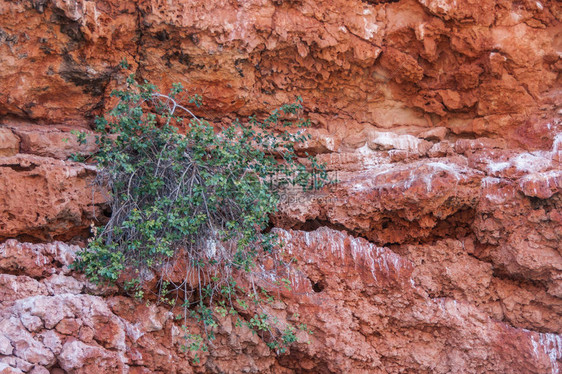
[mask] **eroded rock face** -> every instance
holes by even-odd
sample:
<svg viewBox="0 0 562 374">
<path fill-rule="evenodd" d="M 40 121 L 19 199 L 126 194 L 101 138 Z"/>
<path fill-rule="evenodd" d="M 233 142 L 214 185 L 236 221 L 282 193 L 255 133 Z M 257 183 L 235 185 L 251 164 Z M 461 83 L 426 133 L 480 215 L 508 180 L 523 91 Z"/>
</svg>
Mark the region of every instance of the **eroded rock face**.
<svg viewBox="0 0 562 374">
<path fill-rule="evenodd" d="M 15 237 L 21 237 L 36 240 L 52 240 L 56 238 L 67 239 L 86 233 L 93 222 L 102 216 L 100 207 L 106 200 L 94 185 L 95 167 L 82 164 L 64 162 L 50 158 L 24 154 L 18 154 L 13 156 L 0 158 L 0 189 L 3 193 L 0 198 L 0 239 Z"/>
<path fill-rule="evenodd" d="M 19 286 L 11 288 L 3 281 L 4 296 L 0 305 L 0 361 L 22 372 L 60 368 L 68 373 L 164 372 L 175 373 L 208 372 L 350 372 L 381 373 L 409 370 L 420 372 L 449 373 L 459 369 L 466 373 L 479 373 L 485 371 L 511 373 L 533 373 L 556 372 L 562 352 L 559 335 L 518 328 L 494 315 L 494 302 L 512 306 L 518 303 L 532 313 L 533 304 L 541 302 L 553 309 L 557 303 L 537 292 L 532 296 L 524 285 L 493 277 L 490 264 L 470 257 L 461 241 L 443 240 L 432 246 L 406 246 L 406 251 L 422 251 L 427 261 L 413 261 L 390 250 L 332 229 L 321 228 L 311 232 L 276 229 L 276 233 L 286 242 L 287 255 L 297 259 L 290 276 L 294 288 L 281 291 L 283 297 L 269 311 L 283 323 L 290 321 L 308 324 L 314 335 L 299 334 L 289 354 L 276 357 L 259 337 L 251 333 L 246 326 L 235 326 L 231 316 L 219 318 L 215 348 L 201 356 L 201 362 L 195 366 L 181 347 L 186 341 L 172 310 L 121 296 L 111 296 L 111 290 L 99 289 L 64 267 L 51 267 L 52 276 L 40 275 L 24 268 L 18 276 L 5 274 L 13 269 L 9 260 L 17 255 L 20 261 L 49 265 L 70 262 L 78 247 L 57 242 L 52 244 L 23 244 L 12 240 L 0 245 L 0 267 L 2 278 Z M 445 271 L 439 268 L 441 261 L 451 265 Z M 513 308 L 507 311 L 516 315 L 527 314 Z M 461 273 L 463 267 L 471 271 L 469 278 Z M 551 322 L 556 323 L 560 317 L 552 316 Z"/>
<path fill-rule="evenodd" d="M 562 9 L 557 1 L 343 1 L 173 1 L 0 1 L 0 373 L 190 373 L 194 372 L 429 373 L 559 373 L 562 360 L 562 135 L 560 96 Z M 279 357 L 245 326 L 237 327 L 231 318 L 221 318 L 214 347 L 193 365 L 193 354 L 182 350 L 185 338 L 173 310 L 122 296 L 116 288 L 97 288 L 69 268 L 79 247 L 68 243 L 84 243 L 91 225 L 104 223 L 106 192 L 93 188 L 95 166 L 68 161 L 69 157 L 96 151 L 90 128 L 93 116 L 112 106 L 111 90 L 122 86 L 125 75 L 117 66 L 125 58 L 137 76 L 158 83 L 164 91 L 175 81 L 203 96 L 206 104 L 197 114 L 216 123 L 269 110 L 302 95 L 312 138 L 297 151 L 316 154 L 336 183 L 312 194 L 289 189 L 273 221 L 297 264 L 291 274 L 293 291 L 281 290 L 282 300 L 270 311 L 282 321 L 306 323 L 314 335 L 300 335 L 288 354 Z M 87 131 L 89 143 L 80 145 L 71 130 Z M 188 321 L 190 331 L 198 332 L 196 324 Z"/>
<path fill-rule="evenodd" d="M 266 345 L 245 326 L 235 329 L 229 321 L 224 321 L 217 332 L 221 348 L 207 357 L 201 365 L 192 366 L 193 354 L 184 352 L 181 346 L 187 344 L 179 322 L 174 322 L 174 314 L 168 309 L 122 296 L 114 296 L 116 289 L 100 288 L 84 280 L 82 276 L 70 272 L 69 268 L 79 247 L 57 242 L 49 244 L 26 244 L 9 240 L 0 245 L 0 289 L 2 293 L 0 304 L 0 361 L 15 372 L 54 372 L 58 369 L 68 373 L 147 373 L 152 372 L 185 373 L 214 371 L 235 373 L 247 370 L 254 372 L 268 372 L 276 365 L 275 357 Z M 188 326 L 193 332 L 198 326 Z M 18 275 L 9 275 L 17 271 Z"/>
<path fill-rule="evenodd" d="M 300 335 L 288 354 L 277 357 L 256 334 L 236 326 L 229 317 L 220 319 L 214 350 L 201 356 L 201 363 L 193 366 L 190 355 L 182 352 L 183 334 L 171 311 L 113 294 L 116 290 L 100 290 L 67 268 L 79 247 L 58 242 L 47 244 L 21 243 L 12 239 L 0 244 L 1 336 L 2 361 L 13 370 L 27 371 L 59 368 L 69 373 L 106 372 L 284 372 L 397 372 L 405 370 L 438 373 L 461 372 L 556 373 L 562 360 L 560 279 L 562 271 L 558 139 L 554 141 L 551 149 L 531 153 L 502 148 L 490 140 L 458 142 L 439 158 L 409 151 L 405 158 L 392 159 L 403 143 L 399 135 L 393 149 L 363 149 L 359 152 L 333 152 L 324 156 L 332 173 L 338 170 L 338 184 L 312 195 L 295 191 L 284 201 L 276 225 L 298 227 L 307 231 L 275 229 L 286 244 L 285 252 L 297 261 L 290 276 L 294 288 L 290 291 L 280 290 L 283 299 L 270 312 L 282 321 L 306 323 L 313 336 Z M 50 160 L 50 164 L 74 169 L 80 165 L 33 156 L 7 157 L 3 160 Z M 83 187 L 81 179 L 71 179 L 66 188 Z M 81 224 L 77 221 L 60 232 L 72 232 Z M 28 169 L 9 168 L 15 172 L 28 173 Z"/>
<path fill-rule="evenodd" d="M 431 295 L 419 277 L 419 266 L 389 250 L 331 229 L 322 228 L 311 232 L 279 231 L 280 235 L 288 241 L 288 252 L 306 260 L 299 264 L 301 279 L 296 280 L 299 303 L 289 303 L 290 311 L 297 310 L 316 331 L 310 345 L 298 346 L 305 356 L 312 356 L 307 369 L 313 372 L 397 372 L 406 368 L 413 371 L 442 373 L 455 372 L 539 372 L 557 370 L 560 356 L 559 335 L 534 333 L 524 329 L 519 329 L 489 317 L 466 294 L 453 297 Z M 447 284 L 448 273 L 435 274 L 433 280 L 443 286 Z M 536 353 L 537 341 L 557 341 L 541 351 Z M 484 274 L 490 265 L 474 260 L 478 264 L 471 264 L 470 268 L 482 268 Z M 469 281 L 458 276 L 457 284 L 451 287 L 461 292 L 460 283 Z M 447 253 L 454 247 L 453 243 L 438 242 L 436 246 L 448 247 Z M 474 280 L 485 287 L 486 278 L 481 279 L 475 274 Z M 453 265 L 448 271 L 452 274 L 461 273 L 450 260 Z M 508 336 L 517 341 L 514 345 L 507 342 Z M 344 333 L 336 326 L 346 326 Z M 311 283 L 323 286 L 311 287 Z"/>
<path fill-rule="evenodd" d="M 0 100 L 0 113 L 50 124 L 65 123 L 82 124 L 107 104 L 107 97 L 119 78 L 118 63 L 125 57 L 137 74 L 167 88 L 175 81 L 203 95 L 207 101 L 203 117 L 216 117 L 235 112 L 244 115 L 271 109 L 301 94 L 308 110 L 316 114 L 315 122 L 334 131 L 345 131 L 368 122 L 379 129 L 400 129 L 404 133 L 417 134 L 439 125 L 458 135 L 492 136 L 526 148 L 545 146 L 552 130 L 548 126 L 556 109 L 560 67 L 560 5 L 555 1 L 530 2 L 419 1 L 409 0 L 376 2 L 333 0 L 329 2 L 252 0 L 243 2 L 186 0 L 172 3 L 150 0 L 137 1 L 4 1 L 0 4 L 2 85 Z"/>
</svg>

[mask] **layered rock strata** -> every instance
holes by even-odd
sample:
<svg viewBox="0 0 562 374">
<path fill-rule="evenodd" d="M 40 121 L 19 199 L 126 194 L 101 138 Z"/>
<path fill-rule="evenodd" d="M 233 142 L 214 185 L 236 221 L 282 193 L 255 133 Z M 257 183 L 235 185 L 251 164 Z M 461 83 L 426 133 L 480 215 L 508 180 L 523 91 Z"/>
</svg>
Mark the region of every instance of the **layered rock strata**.
<svg viewBox="0 0 562 374">
<path fill-rule="evenodd" d="M 193 372 L 350 373 L 559 373 L 562 362 L 562 151 L 561 95 L 562 9 L 557 1 L 364 1 L 254 0 L 241 2 L 227 1 L 0 0 L 0 373 L 189 373 Z M 87 145 L 80 145 L 70 130 L 90 131 L 93 117 L 114 105 L 109 92 L 123 85 L 125 74 L 117 65 L 125 59 L 137 77 L 158 83 L 164 91 L 177 81 L 206 100 L 198 115 L 219 125 L 239 116 L 265 112 L 302 95 L 313 138 L 300 149 L 325 161 L 334 184 L 313 194 L 288 189 L 274 223 L 296 264 L 291 274 L 293 286 L 270 311 L 282 321 L 306 323 L 313 335 L 301 334 L 286 355 L 276 356 L 258 336 L 222 317 L 214 344 L 197 365 L 182 349 L 184 335 L 172 309 L 123 296 L 117 288 L 97 288 L 68 267 L 90 233 L 90 225 L 102 224 L 107 217 L 107 193 L 94 185 L 95 166 L 68 160 L 95 151 L 92 134 Z"/>
</svg>

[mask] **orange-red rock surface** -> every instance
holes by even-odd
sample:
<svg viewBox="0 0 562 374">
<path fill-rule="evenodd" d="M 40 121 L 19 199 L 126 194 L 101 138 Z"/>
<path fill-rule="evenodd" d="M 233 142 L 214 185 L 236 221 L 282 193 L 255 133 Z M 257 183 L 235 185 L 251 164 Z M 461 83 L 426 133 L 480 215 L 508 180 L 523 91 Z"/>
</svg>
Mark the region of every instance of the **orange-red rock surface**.
<svg viewBox="0 0 562 374">
<path fill-rule="evenodd" d="M 556 1 L 394 0 L 390 1 L 352 0 L 177 0 L 0 0 L 0 373 L 240 373 L 560 373 L 562 362 L 562 40 L 562 5 Z M 205 104 L 196 114 L 214 122 L 267 111 L 300 95 L 313 126 L 311 140 L 298 151 L 318 154 L 337 183 L 314 195 L 288 190 L 274 222 L 297 263 L 292 274 L 293 288 L 272 311 L 282 322 L 299 317 L 313 332 L 308 345 L 302 335 L 286 355 L 276 356 L 259 337 L 227 318 L 221 319 L 214 347 L 194 366 L 191 356 L 181 351 L 182 333 L 168 308 L 123 297 L 117 289 L 98 289 L 68 267 L 93 224 L 103 223 L 108 213 L 104 191 L 93 188 L 95 166 L 68 161 L 70 156 L 95 151 L 93 144 L 79 145 L 71 129 L 90 130 L 93 117 L 111 106 L 110 91 L 123 84 L 124 74 L 117 66 L 125 58 L 139 78 L 151 80 L 166 90 L 174 81 L 203 96 Z"/>
<path fill-rule="evenodd" d="M 0 239 L 15 237 L 34 241 L 38 240 L 69 239 L 89 231 L 90 224 L 101 217 L 104 195 L 94 184 L 95 170 L 94 166 L 56 160 L 52 158 L 23 154 L 12 156 L 0 158 L 0 188 L 3 193 L 0 198 Z"/>
<path fill-rule="evenodd" d="M 205 116 L 222 116 L 234 112 L 244 114 L 267 110 L 301 95 L 308 109 L 315 114 L 315 123 L 334 132 L 348 132 L 363 124 L 378 128 L 416 134 L 440 125 L 455 135 L 491 136 L 525 148 L 546 146 L 554 129 L 550 126 L 559 94 L 561 11 L 558 1 L 385 1 L 333 0 L 325 2 L 252 0 L 248 1 L 94 1 L 90 0 L 4 1 L 0 5 L 0 50 L 1 78 L 0 113 L 45 124 L 73 123 L 80 125 L 107 104 L 107 97 L 118 75 L 118 63 L 124 58 L 131 62 L 138 76 L 156 82 L 164 88 L 174 82 L 180 82 L 204 96 L 207 103 Z"/>
<path fill-rule="evenodd" d="M 293 320 L 295 315 L 313 331 L 313 336 L 299 335 L 289 354 L 277 357 L 245 326 L 236 327 L 231 317 L 223 317 L 216 329 L 217 337 L 209 353 L 204 353 L 199 364 L 195 365 L 181 349 L 183 333 L 167 308 L 110 294 L 116 290 L 100 290 L 67 268 L 79 247 L 57 242 L 49 244 L 24 244 L 10 239 L 0 246 L 0 258 L 2 301 L 0 305 L 0 362 L 15 368 L 12 372 L 46 372 L 59 368 L 69 373 L 161 372 L 174 373 L 209 372 L 254 372 L 258 373 L 333 372 L 381 373 L 406 371 L 439 373 L 462 372 L 534 373 L 557 372 L 560 356 L 560 335 L 515 327 L 493 312 L 495 304 L 517 315 L 536 312 L 532 304 L 555 304 L 540 292 L 514 280 L 494 278 L 491 264 L 463 254 L 464 241 L 444 240 L 427 246 L 406 247 L 406 251 L 423 251 L 428 263 L 413 261 L 390 250 L 332 229 L 321 228 L 311 232 L 275 230 L 288 244 L 285 250 L 298 261 L 291 275 L 293 290 L 283 292 L 283 298 L 273 306 L 272 313 L 282 321 Z M 542 324 L 557 323 L 559 316 L 543 315 Z M 442 261 L 447 264 L 447 269 L 438 269 Z"/>
</svg>

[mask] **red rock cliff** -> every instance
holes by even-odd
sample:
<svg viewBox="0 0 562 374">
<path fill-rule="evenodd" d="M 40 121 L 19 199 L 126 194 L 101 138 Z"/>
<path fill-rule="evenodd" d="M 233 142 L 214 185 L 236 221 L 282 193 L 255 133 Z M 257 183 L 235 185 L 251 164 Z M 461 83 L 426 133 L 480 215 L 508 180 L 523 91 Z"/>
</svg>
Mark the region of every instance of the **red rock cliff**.
<svg viewBox="0 0 562 374">
<path fill-rule="evenodd" d="M 0 0 L 0 373 L 189 373 L 193 372 L 318 373 L 559 373 L 562 366 L 562 82 L 562 6 L 558 1 L 374 0 L 121 1 L 111 0 Z M 271 109 L 300 95 L 314 127 L 305 150 L 316 153 L 340 182 L 330 190 L 314 195 L 291 195 L 273 221 L 299 265 L 292 275 L 294 287 L 272 311 L 283 321 L 298 313 L 313 331 L 309 345 L 300 338 L 287 355 L 275 356 L 260 339 L 228 318 L 221 320 L 214 348 L 196 366 L 181 349 L 181 331 L 166 308 L 140 303 L 109 290 L 99 290 L 68 268 L 78 247 L 71 244 L 86 235 L 94 218 L 106 215 L 103 192 L 89 188 L 96 169 L 66 160 L 72 152 L 92 152 L 89 147 L 65 141 L 71 129 L 89 129 L 94 116 L 110 106 L 109 92 L 124 79 L 116 65 L 125 58 L 139 77 L 156 82 L 164 89 L 176 81 L 204 97 L 206 106 L 197 114 L 215 122 Z"/>
</svg>

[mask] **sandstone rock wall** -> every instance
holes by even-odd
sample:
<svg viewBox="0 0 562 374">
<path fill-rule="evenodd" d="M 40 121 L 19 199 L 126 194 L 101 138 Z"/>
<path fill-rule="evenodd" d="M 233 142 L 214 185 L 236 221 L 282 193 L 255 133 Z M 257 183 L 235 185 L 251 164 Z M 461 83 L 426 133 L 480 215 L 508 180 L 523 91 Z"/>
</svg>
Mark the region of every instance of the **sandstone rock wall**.
<svg viewBox="0 0 562 374">
<path fill-rule="evenodd" d="M 0 373 L 146 373 L 237 372 L 309 373 L 559 373 L 562 363 L 562 84 L 562 7 L 558 1 L 270 0 L 228 1 L 0 0 Z M 70 131 L 77 128 L 89 132 L 93 117 L 112 105 L 110 91 L 123 84 L 124 73 L 117 66 L 125 58 L 138 77 L 158 83 L 164 90 L 176 81 L 204 97 L 205 105 L 197 114 L 216 123 L 255 113 L 262 113 L 302 95 L 313 138 L 299 151 L 317 154 L 338 184 L 313 195 L 289 191 L 274 222 L 298 264 L 292 273 L 293 291 L 282 292 L 282 301 L 271 311 L 283 322 L 299 316 L 313 331 L 309 345 L 301 335 L 288 354 L 277 356 L 256 336 L 227 317 L 221 320 L 215 345 L 195 366 L 190 355 L 181 350 L 183 336 L 172 310 L 126 298 L 116 289 L 99 290 L 68 268 L 92 224 L 102 223 L 108 214 L 105 191 L 93 187 L 94 166 L 67 161 L 72 154 L 93 152 L 92 145 L 78 145 Z"/>
<path fill-rule="evenodd" d="M 108 94 L 115 84 L 118 63 L 124 58 L 133 63 L 136 74 L 168 88 L 172 82 L 180 82 L 207 98 L 206 115 L 210 117 L 234 113 L 247 114 L 267 110 L 301 95 L 318 126 L 349 135 L 363 125 L 416 135 L 438 126 L 444 127 L 453 137 L 485 136 L 505 139 L 508 143 L 532 149 L 548 146 L 553 131 L 552 122 L 559 92 L 559 51 L 561 42 L 560 5 L 555 1 L 417 1 L 409 0 L 372 2 L 333 0 L 327 2 L 254 0 L 248 1 L 137 1 L 4 1 L 0 4 L 2 84 L 0 113 L 16 118 L 48 124 L 82 124 L 106 105 Z"/>
</svg>

